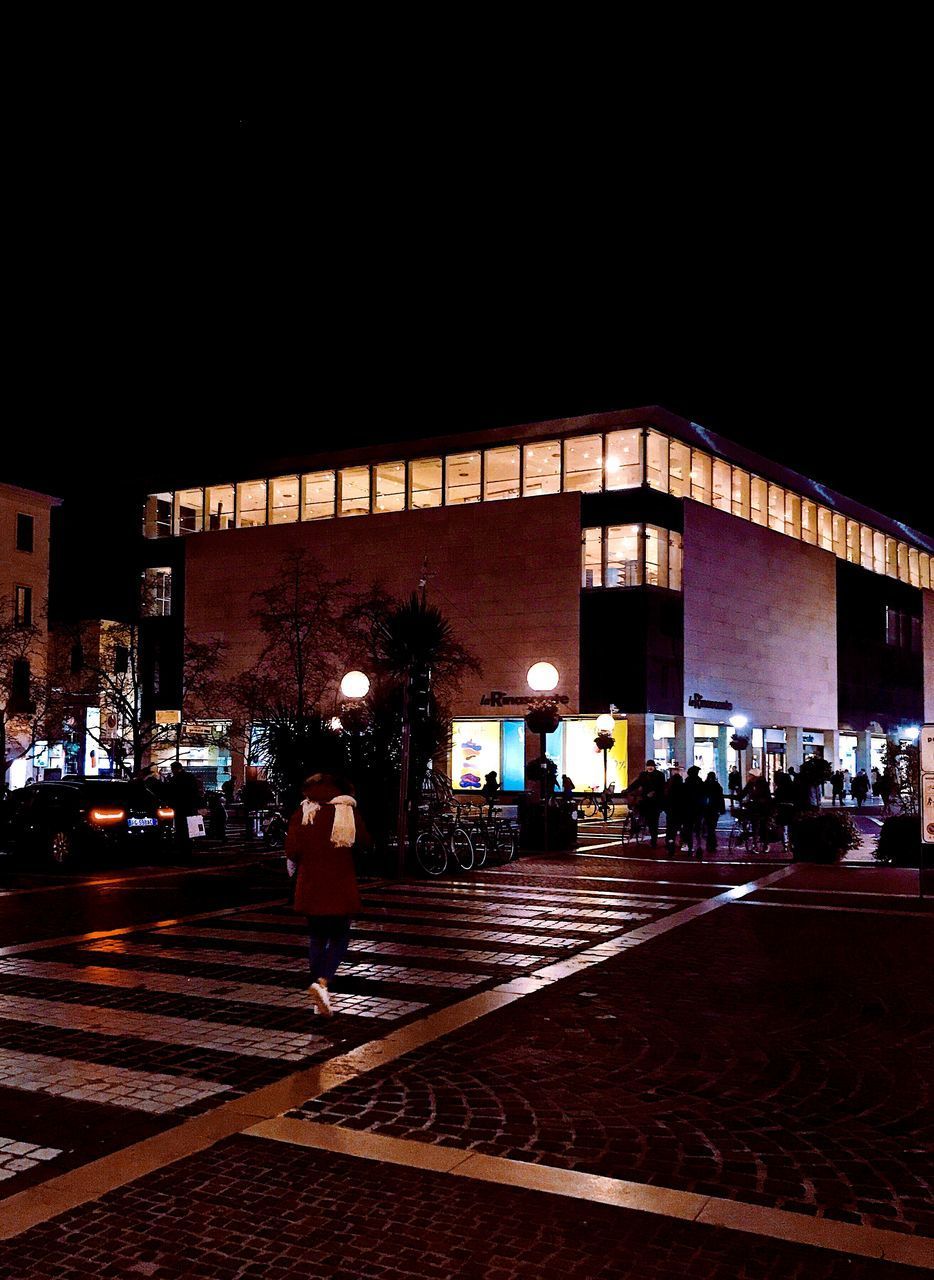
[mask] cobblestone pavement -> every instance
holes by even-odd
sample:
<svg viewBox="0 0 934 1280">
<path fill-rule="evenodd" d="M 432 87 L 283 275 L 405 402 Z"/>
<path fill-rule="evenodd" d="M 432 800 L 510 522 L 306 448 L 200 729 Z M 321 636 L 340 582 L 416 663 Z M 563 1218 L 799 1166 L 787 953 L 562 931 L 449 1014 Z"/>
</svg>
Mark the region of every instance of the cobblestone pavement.
<svg viewBox="0 0 934 1280">
<path fill-rule="evenodd" d="M 88 1211 L 80 1208 L 0 1245 L 1 1280 L 76 1280 L 131 1277 L 152 1280 L 245 1280 L 249 1277 L 304 1280 L 320 1277 L 491 1280 L 658 1280 L 662 1277 L 704 1280 L 914 1280 L 929 1272 L 596 1204 L 584 1204 L 554 1195 L 473 1181 L 248 1138 L 235 1138 L 106 1195 Z"/>
<path fill-rule="evenodd" d="M 934 1081 L 934 999 L 929 978 L 931 922 L 872 913 L 789 911 L 737 904 L 719 910 L 584 973 L 571 977 L 311 1101 L 294 1115 L 358 1129 L 703 1193 L 900 1231 L 933 1235 L 930 1095 Z"/>
<path fill-rule="evenodd" d="M 37 1149 L 56 1148 L 56 1163 L 23 1159 L 0 1178 L 0 1199 L 147 1136 L 378 1036 L 380 1032 L 560 959 L 676 910 L 682 902 L 669 894 L 529 890 L 503 877 L 481 886 L 472 881 L 364 887 L 364 911 L 355 924 L 351 951 L 335 985 L 336 1018 L 315 1018 L 307 994 L 306 929 L 289 908 L 271 903 L 267 875 L 254 905 L 186 922 L 173 912 L 160 929 L 142 925 L 113 937 L 76 936 L 73 919 L 68 934 L 77 940 L 0 956 L 0 1132 Z M 61 935 L 63 893 L 42 895 L 59 917 L 51 926 Z M 162 880 L 150 885 L 162 910 Z M 135 897 L 147 888 L 133 882 L 126 890 Z"/>
</svg>

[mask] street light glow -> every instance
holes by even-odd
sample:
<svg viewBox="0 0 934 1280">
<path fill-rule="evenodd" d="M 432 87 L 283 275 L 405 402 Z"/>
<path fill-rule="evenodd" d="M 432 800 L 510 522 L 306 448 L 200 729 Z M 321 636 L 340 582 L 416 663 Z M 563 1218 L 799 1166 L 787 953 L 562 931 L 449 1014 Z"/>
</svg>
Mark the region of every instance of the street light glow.
<svg viewBox="0 0 934 1280">
<path fill-rule="evenodd" d="M 530 667 L 527 673 L 527 683 L 534 692 L 549 692 L 556 688 L 559 680 L 559 674 L 555 666 L 548 662 L 537 662 Z"/>
<path fill-rule="evenodd" d="M 904 738 L 910 742 L 915 742 L 919 738 L 920 732 L 919 726 L 908 726 L 904 731 Z"/>
<path fill-rule="evenodd" d="M 340 717 L 335 715 L 329 721 L 329 728 L 335 732 L 340 732 L 344 728 Z"/>
<path fill-rule="evenodd" d="M 355 670 L 345 674 L 340 683 L 340 691 L 345 698 L 352 699 L 361 699 L 366 697 L 370 687 L 370 682 L 365 673 Z"/>
<path fill-rule="evenodd" d="M 748 722 L 748 717 L 741 715 L 735 715 L 730 718 L 729 722 L 733 728 L 738 730 L 744 728 Z"/>
<path fill-rule="evenodd" d="M 615 723 L 613 718 L 610 714 L 604 713 L 597 718 L 596 723 L 596 728 L 598 732 L 613 733 Z"/>
</svg>

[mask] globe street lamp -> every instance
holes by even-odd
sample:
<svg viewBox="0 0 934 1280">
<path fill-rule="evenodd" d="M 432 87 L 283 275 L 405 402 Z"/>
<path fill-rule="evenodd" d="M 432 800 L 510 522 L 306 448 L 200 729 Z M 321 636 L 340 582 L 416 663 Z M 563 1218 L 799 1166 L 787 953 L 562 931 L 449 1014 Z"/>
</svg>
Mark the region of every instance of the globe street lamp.
<svg viewBox="0 0 934 1280">
<path fill-rule="evenodd" d="M 370 689 L 370 680 L 366 674 L 358 670 L 351 670 L 344 675 L 340 683 L 340 690 L 345 701 L 341 708 L 341 715 L 332 717 L 329 722 L 329 728 L 338 733 L 349 728 L 351 734 L 350 747 L 350 766 L 352 775 L 356 774 L 359 764 L 359 740 L 364 713 L 363 703 Z"/>
<path fill-rule="evenodd" d="M 735 731 L 730 744 L 736 752 L 736 767 L 740 777 L 740 785 L 742 788 L 742 771 L 741 754 L 748 746 L 748 737 L 741 732 L 748 723 L 748 718 L 740 713 L 731 717 L 729 722 Z"/>
<path fill-rule="evenodd" d="M 370 687 L 370 681 L 366 674 L 357 670 L 352 670 L 344 675 L 340 684 L 340 690 L 343 696 L 349 700 L 358 701 L 366 697 Z"/>
<path fill-rule="evenodd" d="M 554 779 L 550 777 L 550 762 L 547 755 L 546 743 L 547 735 L 556 730 L 561 719 L 556 699 L 547 696 L 559 683 L 559 673 L 552 663 L 538 662 L 530 667 L 527 673 L 527 682 L 530 689 L 539 696 L 530 698 L 526 724 L 530 731 L 540 733 L 540 755 L 538 774 L 543 818 L 543 841 L 546 852 L 548 847 L 548 802 L 554 790 Z"/>
</svg>

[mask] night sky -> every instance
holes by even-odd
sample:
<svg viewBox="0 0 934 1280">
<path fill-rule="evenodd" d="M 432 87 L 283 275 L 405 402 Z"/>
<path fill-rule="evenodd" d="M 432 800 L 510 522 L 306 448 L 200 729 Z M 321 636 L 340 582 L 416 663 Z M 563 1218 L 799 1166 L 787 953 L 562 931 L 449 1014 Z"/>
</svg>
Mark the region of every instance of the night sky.
<svg viewBox="0 0 934 1280">
<path fill-rule="evenodd" d="M 622 166 L 618 152 L 513 132 L 494 148 L 482 127 L 442 150 L 385 123 L 337 142 L 318 121 L 257 116 L 245 122 L 109 124 L 55 138 L 37 183 L 21 195 L 10 380 L 0 477 L 57 493 L 72 503 L 100 571 L 119 554 L 129 493 L 258 470 L 279 455 L 658 403 L 934 535 L 924 351 L 912 301 L 917 250 L 908 191 L 894 160 L 869 147 L 859 158 L 889 185 L 865 184 L 854 200 L 856 150 L 780 147 L 777 133 L 758 157 L 740 156 L 731 138 L 681 139 L 660 157 L 633 149 Z M 628 177 L 622 188 L 607 181 L 611 170 Z"/>
</svg>

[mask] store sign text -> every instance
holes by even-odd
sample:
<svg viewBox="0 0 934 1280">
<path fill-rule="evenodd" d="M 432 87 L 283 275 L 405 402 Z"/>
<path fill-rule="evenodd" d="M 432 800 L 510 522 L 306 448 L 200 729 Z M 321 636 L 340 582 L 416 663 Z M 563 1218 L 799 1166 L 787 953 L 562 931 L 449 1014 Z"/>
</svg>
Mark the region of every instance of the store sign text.
<svg viewBox="0 0 934 1280">
<path fill-rule="evenodd" d="M 481 695 L 480 706 L 502 707 L 515 706 L 528 706 L 531 700 L 536 695 L 528 694 L 520 696 L 509 695 L 502 691 L 492 690 L 489 695 Z M 570 700 L 568 695 L 548 695 L 558 703 L 564 705 L 568 705 Z"/>
<path fill-rule="evenodd" d="M 688 705 L 697 709 L 705 708 L 710 709 L 729 711 L 733 709 L 732 702 L 725 700 L 720 701 L 704 699 L 700 693 L 696 692 L 688 699 Z"/>
</svg>

